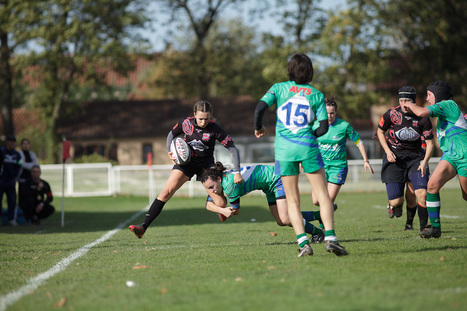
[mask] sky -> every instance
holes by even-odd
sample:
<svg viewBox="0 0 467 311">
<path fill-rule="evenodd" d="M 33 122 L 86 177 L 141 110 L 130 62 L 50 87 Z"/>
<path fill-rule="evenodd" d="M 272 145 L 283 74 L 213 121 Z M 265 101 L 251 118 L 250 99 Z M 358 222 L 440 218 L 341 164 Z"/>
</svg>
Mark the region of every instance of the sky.
<svg viewBox="0 0 467 311">
<path fill-rule="evenodd" d="M 282 30 L 280 26 L 273 17 L 265 16 L 259 23 L 257 20 L 251 21 L 245 12 L 241 12 L 234 10 L 230 10 L 222 14 L 223 18 L 232 18 L 240 16 L 245 24 L 246 25 L 259 27 L 260 32 L 268 32 L 277 35 L 282 34 Z M 159 22 L 155 22 L 151 25 L 153 30 L 148 29 L 148 30 L 141 32 L 144 38 L 148 39 L 154 51 L 159 52 L 165 50 L 165 44 L 161 38 L 164 33 L 164 28 L 160 26 Z M 320 6 L 325 10 L 337 8 L 343 9 L 341 8 L 346 5 L 346 0 L 321 0 Z M 152 4 L 147 10 L 154 12 L 153 14 L 158 11 Z M 256 1 L 247 1 L 245 6 L 254 5 Z M 168 18 L 164 16 L 158 16 L 164 21 Z"/>
</svg>

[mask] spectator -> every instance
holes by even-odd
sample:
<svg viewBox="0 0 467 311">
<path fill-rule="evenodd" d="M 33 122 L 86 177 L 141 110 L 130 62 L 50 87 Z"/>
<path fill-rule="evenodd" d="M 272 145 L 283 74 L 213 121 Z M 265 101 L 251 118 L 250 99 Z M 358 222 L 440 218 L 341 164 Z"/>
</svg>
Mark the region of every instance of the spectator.
<svg viewBox="0 0 467 311">
<path fill-rule="evenodd" d="M 28 214 L 27 210 L 29 210 L 26 205 L 28 204 L 26 199 L 27 197 L 27 185 L 31 178 L 31 170 L 33 166 L 39 165 L 38 160 L 35 153 L 30 150 L 30 143 L 29 139 L 25 138 L 21 140 L 21 149 L 19 152 L 21 156 L 21 167 L 22 167 L 20 176 L 18 180 L 18 204 L 25 214 L 26 222 L 31 222 L 33 214 Z"/>
<path fill-rule="evenodd" d="M 7 212 L 8 218 L 8 223 L 13 226 L 17 226 L 15 208 L 16 210 L 16 192 L 15 185 L 20 173 L 21 165 L 21 157 L 18 151 L 15 150 L 16 140 L 14 135 L 8 135 L 6 141 L 6 145 L 0 149 L 2 164 L 0 172 L 0 209 L 2 209 L 1 201 L 3 200 L 3 194 L 6 193 L 8 210 Z"/>
<path fill-rule="evenodd" d="M 41 170 L 38 165 L 34 165 L 31 170 L 31 179 L 26 183 L 27 191 L 27 200 L 24 200 L 29 203 L 26 205 L 28 210 L 27 214 L 31 215 L 32 222 L 36 224 L 40 224 L 40 219 L 46 218 L 52 214 L 55 210 L 54 206 L 50 204 L 53 200 L 53 195 L 49 183 L 44 180 L 40 178 L 41 174 Z"/>
</svg>

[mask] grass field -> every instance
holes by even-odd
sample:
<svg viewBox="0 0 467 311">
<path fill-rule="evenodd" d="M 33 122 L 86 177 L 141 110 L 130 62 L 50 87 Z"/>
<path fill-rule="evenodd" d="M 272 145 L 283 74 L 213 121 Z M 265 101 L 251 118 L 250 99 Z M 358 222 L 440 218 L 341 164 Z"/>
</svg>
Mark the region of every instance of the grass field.
<svg viewBox="0 0 467 311">
<path fill-rule="evenodd" d="M 405 213 L 401 219 L 389 219 L 386 215 L 384 193 L 343 193 L 339 195 L 335 220 L 338 239 L 351 254 L 345 258 L 324 252 L 324 245 L 314 245 L 314 257 L 297 258 L 297 247 L 293 230 L 277 226 L 268 211 L 263 196 L 243 197 L 240 215 L 224 223 L 219 221 L 216 215 L 203 209 L 204 199 L 173 198 L 140 241 L 127 228 L 129 223 L 140 223 L 144 217 L 143 210 L 148 204 L 148 198 L 131 197 L 81 198 L 66 199 L 66 226 L 61 228 L 59 211 L 39 226 L 0 227 L 0 310 L 207 310 L 463 310 L 467 309 L 467 203 L 461 199 L 460 190 L 442 190 L 442 218 L 443 234 L 440 239 L 423 240 L 418 238 L 418 229 L 412 232 L 404 231 Z M 302 210 L 314 209 L 309 196 L 302 196 Z M 128 280 L 136 282 L 134 288 L 126 285 Z M 418 228 L 418 215 L 413 225 Z"/>
</svg>

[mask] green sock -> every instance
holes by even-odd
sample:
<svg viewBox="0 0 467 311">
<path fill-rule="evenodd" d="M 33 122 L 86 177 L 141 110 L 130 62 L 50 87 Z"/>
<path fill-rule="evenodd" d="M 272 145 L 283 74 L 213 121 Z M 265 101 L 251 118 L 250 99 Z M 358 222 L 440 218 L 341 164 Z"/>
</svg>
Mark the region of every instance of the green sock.
<svg viewBox="0 0 467 311">
<path fill-rule="evenodd" d="M 330 240 L 332 241 L 336 241 L 337 239 L 334 228 L 333 230 L 326 230 L 325 233 L 325 239 L 326 241 Z"/>
<path fill-rule="evenodd" d="M 309 243 L 308 237 L 307 237 L 306 233 L 302 233 L 302 234 L 297 235 L 297 239 L 298 245 L 299 245 L 301 249 L 302 248 L 307 244 Z"/>
<path fill-rule="evenodd" d="M 439 193 L 431 193 L 427 192 L 427 196 L 426 200 L 427 206 L 428 216 L 431 223 L 435 228 L 439 228 L 441 227 L 440 220 L 440 208 L 441 206 L 440 197 Z"/>
</svg>

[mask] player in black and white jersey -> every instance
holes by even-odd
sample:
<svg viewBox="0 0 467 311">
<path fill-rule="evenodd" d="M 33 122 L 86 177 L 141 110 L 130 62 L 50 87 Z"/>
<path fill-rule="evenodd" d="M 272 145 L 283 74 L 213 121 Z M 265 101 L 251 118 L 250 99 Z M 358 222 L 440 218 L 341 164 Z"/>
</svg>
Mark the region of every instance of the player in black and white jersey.
<svg viewBox="0 0 467 311">
<path fill-rule="evenodd" d="M 139 239 L 143 236 L 148 227 L 152 222 L 160 213 L 167 202 L 184 183 L 188 181 L 196 174 L 198 180 L 205 169 L 214 165 L 214 149 L 216 141 L 218 141 L 231 152 L 234 164 L 234 180 L 237 184 L 243 181 L 240 171 L 240 167 L 239 152 L 231 138 L 219 125 L 212 120 L 213 116 L 213 109 L 211 104 L 206 101 L 198 101 L 194 106 L 194 116 L 185 118 L 178 122 L 169 133 L 167 137 L 167 152 L 169 157 L 175 164 L 163 190 L 153 202 L 146 215 L 144 221 L 141 225 L 130 225 L 129 228 Z M 185 140 L 190 147 L 191 151 L 191 158 L 190 162 L 182 166 L 175 163 L 175 159 L 170 150 L 170 144 L 173 138 L 183 134 Z M 225 206 L 226 202 L 223 196 L 210 195 L 217 206 Z"/>
<path fill-rule="evenodd" d="M 418 208 L 421 231 L 425 228 L 428 218 L 426 203 L 427 184 L 429 177 L 429 170 L 428 163 L 433 151 L 433 134 L 431 120 L 426 117 L 422 118 L 415 115 L 408 110 L 407 106 L 416 105 L 416 90 L 410 86 L 404 86 L 398 90 L 399 106 L 389 109 L 381 118 L 378 126 L 377 135 L 381 145 L 385 152 L 383 156 L 381 176 L 382 180 L 386 185 L 388 200 L 388 218 L 401 217 L 404 200 L 404 189 L 407 183 L 406 197 L 407 211 L 407 220 L 404 230 L 413 230 L 413 220 Z M 426 151 L 422 146 L 422 137 L 426 145 Z"/>
</svg>

